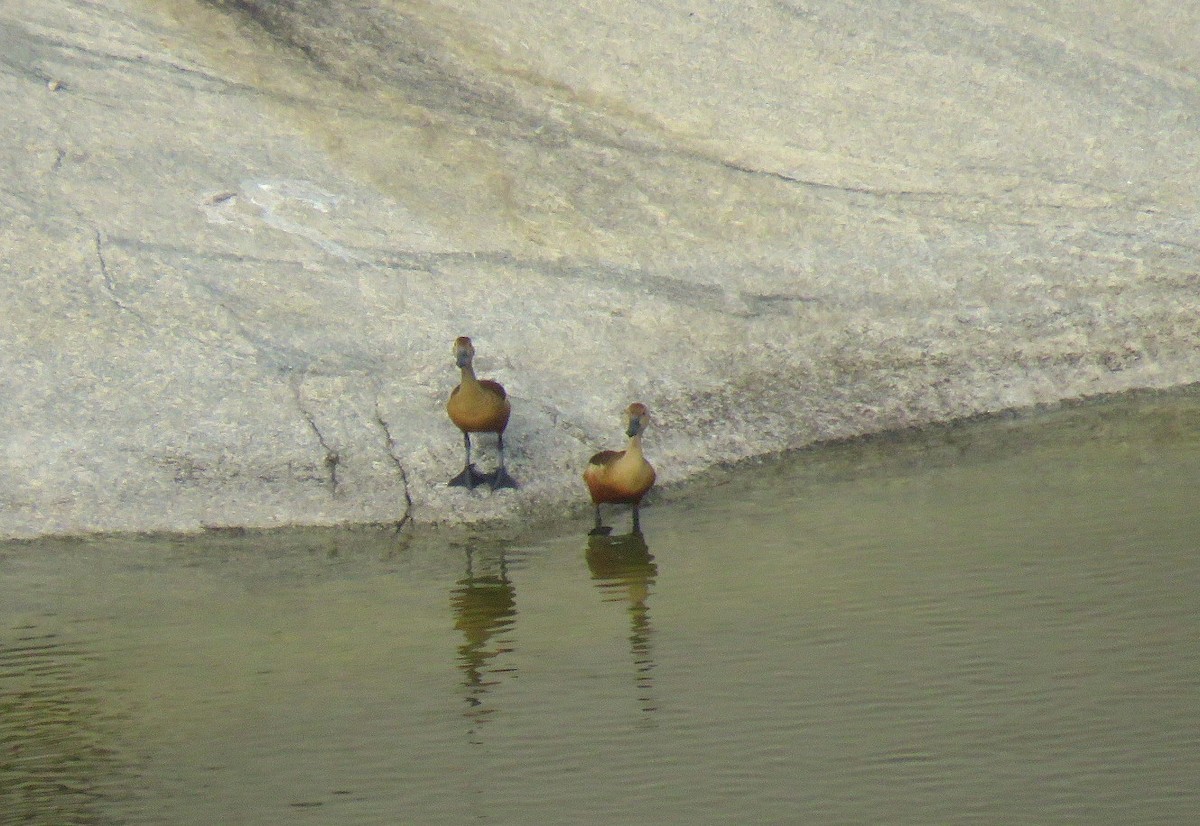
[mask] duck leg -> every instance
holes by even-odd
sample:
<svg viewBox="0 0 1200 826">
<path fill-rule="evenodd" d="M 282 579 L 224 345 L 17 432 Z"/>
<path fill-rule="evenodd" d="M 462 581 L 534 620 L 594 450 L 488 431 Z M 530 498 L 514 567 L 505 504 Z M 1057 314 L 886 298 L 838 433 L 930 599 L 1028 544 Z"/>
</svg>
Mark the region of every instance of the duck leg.
<svg viewBox="0 0 1200 826">
<path fill-rule="evenodd" d="M 475 468 L 471 461 L 471 446 L 469 433 L 464 430 L 465 462 L 464 469 L 456 476 L 448 482 L 448 486 L 458 486 L 473 489 L 476 485 L 487 481 L 487 477 Z"/>
<path fill-rule="evenodd" d="M 641 535 L 642 532 L 640 527 L 639 516 L 639 504 L 635 503 L 632 507 L 632 520 L 631 533 L 634 535 Z"/>
<path fill-rule="evenodd" d="M 600 510 L 600 504 L 595 504 L 595 518 L 594 527 L 589 533 L 589 535 L 598 536 L 608 535 L 612 529 L 603 525 Z"/>
<path fill-rule="evenodd" d="M 516 489 L 518 486 L 517 482 L 509 475 L 505 467 L 503 438 L 502 434 L 498 434 L 498 465 L 497 469 L 491 477 L 491 486 L 492 490 L 503 488 L 509 488 Z"/>
</svg>

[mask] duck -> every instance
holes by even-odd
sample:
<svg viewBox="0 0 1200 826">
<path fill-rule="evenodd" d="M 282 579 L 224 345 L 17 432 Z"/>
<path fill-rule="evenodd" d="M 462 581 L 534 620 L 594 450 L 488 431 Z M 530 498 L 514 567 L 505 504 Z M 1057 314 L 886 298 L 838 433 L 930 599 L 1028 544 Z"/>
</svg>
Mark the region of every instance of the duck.
<svg viewBox="0 0 1200 826">
<path fill-rule="evenodd" d="M 632 533 L 640 535 L 639 508 L 641 500 L 654 484 L 656 477 L 655 469 L 646 459 L 642 450 L 641 440 L 650 420 L 648 408 L 643 403 L 635 402 L 626 409 L 628 445 L 624 451 L 607 450 L 596 453 L 589 461 L 583 475 L 595 509 L 595 524 L 589 535 L 607 535 L 612 529 L 603 525 L 600 505 L 605 504 L 630 504 L 632 508 Z"/>
<path fill-rule="evenodd" d="M 487 483 L 493 490 L 518 487 L 517 483 L 505 469 L 503 435 L 511 414 L 511 405 L 504 387 L 496 381 L 476 378 L 473 367 L 474 347 L 470 337 L 460 336 L 454 341 L 453 350 L 456 365 L 461 371 L 461 382 L 453 389 L 446 406 L 449 418 L 464 433 L 465 463 L 463 470 L 449 481 L 448 485 L 470 488 Z M 498 466 L 493 474 L 484 474 L 473 465 L 471 457 L 471 433 L 497 433 Z"/>
</svg>

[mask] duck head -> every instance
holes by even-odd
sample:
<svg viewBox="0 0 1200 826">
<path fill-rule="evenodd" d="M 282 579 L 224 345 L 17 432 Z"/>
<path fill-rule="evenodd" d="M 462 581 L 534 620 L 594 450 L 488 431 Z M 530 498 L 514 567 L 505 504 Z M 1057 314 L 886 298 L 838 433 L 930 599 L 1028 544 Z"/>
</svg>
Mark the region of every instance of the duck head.
<svg viewBox="0 0 1200 826">
<path fill-rule="evenodd" d="M 628 424 L 626 435 L 631 438 L 642 434 L 648 425 L 650 420 L 648 408 L 643 403 L 633 403 L 627 408 Z"/>
<path fill-rule="evenodd" d="M 457 368 L 464 369 L 471 366 L 472 361 L 474 354 L 474 348 L 471 339 L 465 336 L 460 336 L 454 341 L 453 351 Z"/>
</svg>

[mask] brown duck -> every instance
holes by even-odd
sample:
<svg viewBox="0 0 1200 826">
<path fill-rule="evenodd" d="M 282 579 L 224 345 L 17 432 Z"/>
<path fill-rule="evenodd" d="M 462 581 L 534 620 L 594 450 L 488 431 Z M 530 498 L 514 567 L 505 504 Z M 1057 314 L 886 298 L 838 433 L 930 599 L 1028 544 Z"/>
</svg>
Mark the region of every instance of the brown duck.
<svg viewBox="0 0 1200 826">
<path fill-rule="evenodd" d="M 592 457 L 583 475 L 595 507 L 595 526 L 590 533 L 594 535 L 608 534 L 611 530 L 602 524 L 600 504 L 632 504 L 632 532 L 640 535 L 639 506 L 642 498 L 653 485 L 656 477 L 654 468 L 644 457 L 641 444 L 642 435 L 649 423 L 648 407 L 641 403 L 632 403 L 627 410 L 628 426 L 626 431 L 629 441 L 625 451 L 601 451 Z"/>
<path fill-rule="evenodd" d="M 503 435 L 511 413 L 511 406 L 504 387 L 496 381 L 476 378 L 472 364 L 475 351 L 470 338 L 463 336 L 456 339 L 453 350 L 457 367 L 461 370 L 461 382 L 453 390 L 447 404 L 447 412 L 453 423 L 463 432 L 465 451 L 465 466 L 459 474 L 449 481 L 449 486 L 461 486 L 472 489 L 477 485 L 488 483 L 493 490 L 501 488 L 517 488 L 517 483 L 505 470 Z M 471 462 L 471 433 L 497 433 L 498 466 L 493 474 L 483 474 Z"/>
</svg>

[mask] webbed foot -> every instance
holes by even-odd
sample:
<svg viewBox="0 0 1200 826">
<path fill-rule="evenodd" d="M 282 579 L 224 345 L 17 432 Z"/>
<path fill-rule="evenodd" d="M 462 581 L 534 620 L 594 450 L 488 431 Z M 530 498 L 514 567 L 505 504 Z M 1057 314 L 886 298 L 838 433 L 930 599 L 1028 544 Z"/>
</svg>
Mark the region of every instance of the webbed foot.
<svg viewBox="0 0 1200 826">
<path fill-rule="evenodd" d="M 492 474 L 489 479 L 492 490 L 497 490 L 503 488 L 517 489 L 519 486 L 515 479 L 509 475 L 505 468 L 500 468 Z"/>
<path fill-rule="evenodd" d="M 489 477 L 479 471 L 473 464 L 469 464 L 456 476 L 447 483 L 450 486 L 464 487 L 472 489 L 476 486 L 489 481 Z"/>
</svg>

